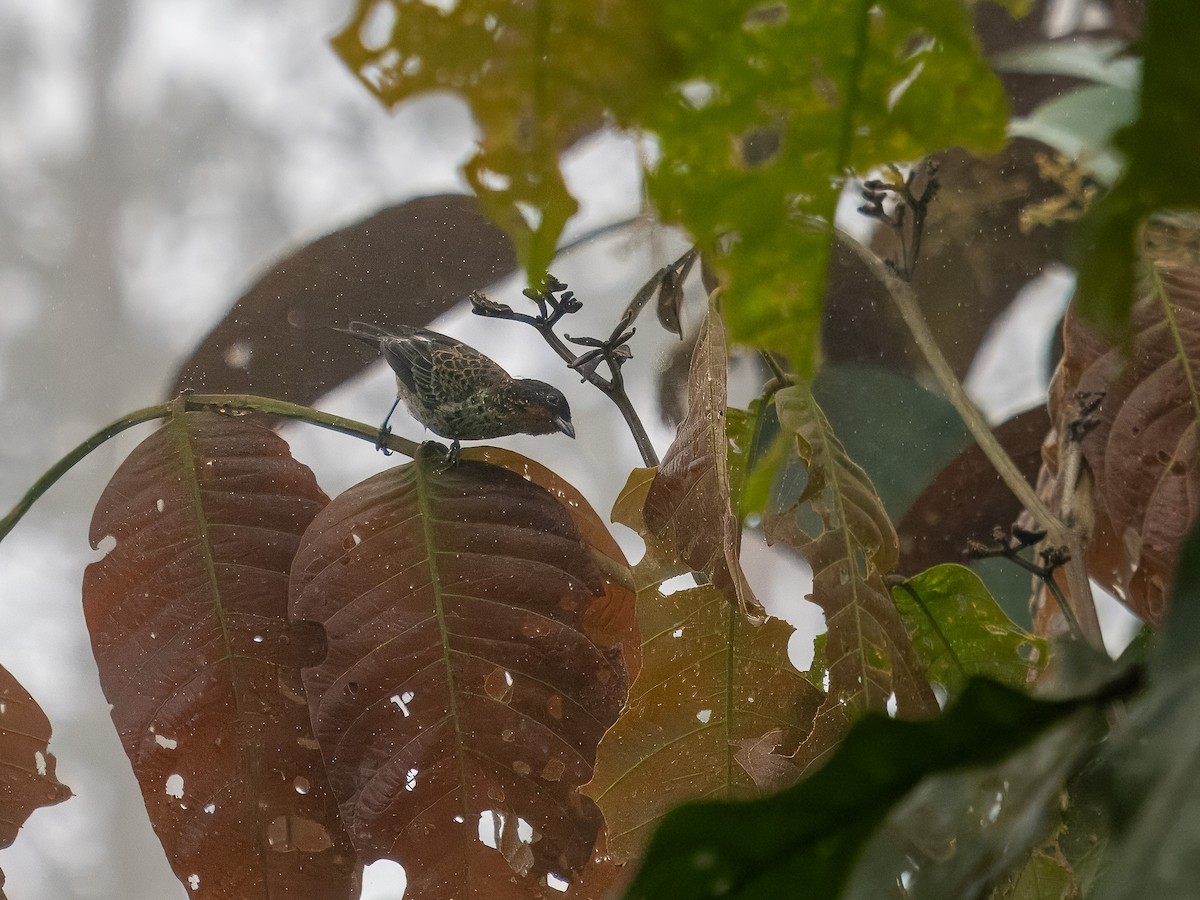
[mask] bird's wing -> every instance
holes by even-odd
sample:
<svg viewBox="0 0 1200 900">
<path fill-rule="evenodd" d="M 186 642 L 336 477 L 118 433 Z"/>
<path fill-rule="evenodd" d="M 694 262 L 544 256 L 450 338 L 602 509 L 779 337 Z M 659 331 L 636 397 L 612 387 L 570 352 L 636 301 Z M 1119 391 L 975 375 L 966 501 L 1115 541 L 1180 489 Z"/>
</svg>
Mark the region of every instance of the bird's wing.
<svg viewBox="0 0 1200 900">
<path fill-rule="evenodd" d="M 485 385 L 499 386 L 510 381 L 508 374 L 487 356 L 456 340 L 435 332 L 415 330 L 407 335 L 385 338 L 380 344 L 382 352 L 402 383 L 412 392 L 432 403 L 451 404 L 467 401 Z"/>
</svg>

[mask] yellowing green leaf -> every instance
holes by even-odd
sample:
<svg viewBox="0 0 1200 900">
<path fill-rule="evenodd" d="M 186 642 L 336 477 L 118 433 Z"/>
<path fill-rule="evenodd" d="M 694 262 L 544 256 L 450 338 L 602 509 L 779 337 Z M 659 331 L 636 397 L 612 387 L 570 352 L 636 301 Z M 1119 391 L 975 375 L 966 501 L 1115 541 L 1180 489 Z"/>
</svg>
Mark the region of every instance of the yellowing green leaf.
<svg viewBox="0 0 1200 900">
<path fill-rule="evenodd" d="M 830 691 L 797 758 L 802 765 L 814 765 L 835 746 L 850 723 L 869 710 L 883 711 L 893 696 L 899 715 L 917 717 L 936 713 L 937 704 L 905 628 L 882 580 L 895 564 L 898 550 L 895 532 L 865 472 L 849 458 L 807 386 L 798 385 L 781 390 L 775 397 L 782 429 L 795 435 L 797 453 L 808 466 L 808 483 L 791 508 L 768 519 L 768 540 L 789 542 L 813 567 L 813 601 L 824 609 L 828 631 L 825 646 Z M 804 514 L 811 509 L 820 525 L 810 526 Z"/>
</svg>

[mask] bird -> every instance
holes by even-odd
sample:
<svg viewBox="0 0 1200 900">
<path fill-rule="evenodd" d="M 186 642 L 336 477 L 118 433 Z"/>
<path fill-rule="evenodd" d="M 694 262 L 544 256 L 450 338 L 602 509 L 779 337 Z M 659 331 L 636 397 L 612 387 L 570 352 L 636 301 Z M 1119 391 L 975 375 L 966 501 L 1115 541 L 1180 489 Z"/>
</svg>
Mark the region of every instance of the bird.
<svg viewBox="0 0 1200 900">
<path fill-rule="evenodd" d="M 554 386 L 536 379 L 514 378 L 491 358 L 455 338 L 423 328 L 404 326 L 387 329 L 357 320 L 338 330 L 377 348 L 396 375 L 397 396 L 380 428 L 378 447 L 386 453 L 385 441 L 391 432 L 388 422 L 402 399 L 412 415 L 434 434 L 453 440 L 448 454 L 451 461 L 457 460 L 461 440 L 483 440 L 516 433 L 541 434 L 560 432 L 572 438 L 576 437 L 566 396 Z"/>
</svg>

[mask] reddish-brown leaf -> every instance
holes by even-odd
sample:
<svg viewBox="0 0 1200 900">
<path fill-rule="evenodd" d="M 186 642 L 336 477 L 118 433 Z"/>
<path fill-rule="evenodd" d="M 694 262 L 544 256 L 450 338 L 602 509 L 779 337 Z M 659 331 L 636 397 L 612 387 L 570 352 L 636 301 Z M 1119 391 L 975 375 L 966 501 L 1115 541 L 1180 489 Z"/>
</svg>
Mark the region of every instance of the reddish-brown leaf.
<svg viewBox="0 0 1200 900">
<path fill-rule="evenodd" d="M 1095 329 L 1070 311 L 1065 326 L 1065 350 L 1051 389 L 1051 406 L 1059 439 L 1058 451 L 1047 456 L 1052 476 L 1057 474 L 1057 461 L 1065 458 L 1073 424 L 1083 419 L 1082 457 L 1094 478 L 1095 538 L 1089 546 L 1089 573 L 1126 602 L 1139 615 L 1155 625 L 1162 620 L 1180 543 L 1200 510 L 1200 466 L 1197 459 L 1197 439 L 1200 422 L 1200 267 L 1161 260 L 1155 265 L 1132 311 L 1133 342 L 1127 352 L 1108 343 Z M 1080 400 L 1103 399 L 1093 413 L 1081 412 Z"/>
<path fill-rule="evenodd" d="M 439 195 L 415 199 L 383 210 L 317 240 L 288 256 L 260 279 L 239 300 L 182 367 L 171 389 L 173 394 L 185 389 L 207 392 L 251 393 L 306 404 L 343 382 L 377 359 L 377 355 L 328 326 L 345 326 L 354 318 L 382 325 L 424 325 L 475 290 L 483 287 L 515 268 L 515 253 L 504 233 L 482 215 L 473 196 Z"/>
<path fill-rule="evenodd" d="M 94 547 L 115 539 L 105 558 L 87 567 L 84 582 L 84 609 L 103 688 L 156 831 L 178 876 L 196 898 L 356 897 L 359 867 L 340 823 L 308 717 L 299 667 L 321 656 L 311 630 L 292 627 L 287 620 L 288 573 L 301 534 L 326 501 L 309 470 L 292 459 L 284 442 L 269 431 L 243 421 L 207 414 L 179 414 L 139 445 L 117 471 L 97 505 L 89 535 Z"/>
<path fill-rule="evenodd" d="M 726 384 L 728 364 L 724 326 L 718 311 L 712 307 L 706 318 L 693 354 L 689 377 L 688 409 L 651 485 L 644 510 L 644 520 L 653 536 L 675 548 L 681 558 L 696 571 L 704 572 L 731 602 L 748 615 L 760 620 L 766 615 L 751 590 L 738 560 L 740 525 L 732 508 L 726 425 Z"/>
<path fill-rule="evenodd" d="M 895 568 L 899 541 L 868 476 L 847 454 L 807 387 L 799 385 L 779 390 L 775 399 L 782 430 L 795 435 L 797 452 L 808 468 L 808 483 L 793 507 L 766 520 L 768 541 L 787 541 L 810 563 L 813 571 L 813 601 L 824 609 L 827 627 L 825 646 L 829 682 L 828 693 L 812 729 L 795 758 L 804 767 L 814 766 L 835 746 L 850 723 L 868 710 L 882 711 L 894 695 L 898 715 L 916 717 L 937 713 L 937 703 L 883 579 Z M 809 509 L 821 530 L 807 529 L 803 516 Z"/>
<path fill-rule="evenodd" d="M 32 812 L 41 807 L 60 803 L 72 795 L 70 789 L 55 777 L 55 757 L 47 751 L 52 729 L 49 720 L 35 700 L 6 669 L 0 666 L 0 849 L 11 845 L 21 827 Z"/>
<path fill-rule="evenodd" d="M 619 545 L 593 508 L 576 488 L 536 461 L 506 449 L 488 446 L 463 449 L 462 458 L 479 460 L 509 469 L 551 493 L 568 511 L 581 537 L 587 545 L 604 581 L 605 591 L 590 603 L 584 615 L 584 631 L 597 646 L 621 648 L 628 681 L 635 679 L 640 668 L 641 645 L 636 615 L 636 596 L 629 564 Z"/>
<path fill-rule="evenodd" d="M 567 509 L 550 493 L 509 470 L 467 459 L 447 468 L 442 460 L 424 457 L 369 478 L 337 498 L 314 521 L 297 556 L 292 582 L 292 615 L 324 624 L 329 655 L 304 674 L 312 715 L 347 827 L 360 852 L 369 859 L 389 857 L 405 866 L 412 895 L 423 898 L 521 898 L 556 893 L 541 880 L 548 872 L 568 878 L 588 863 L 600 824 L 599 811 L 575 789 L 590 778 L 597 743 L 624 701 L 626 680 L 618 655 L 596 645 L 585 632 L 586 610 L 605 584 Z M 500 821 L 499 853 L 478 839 L 481 817 L 488 828 Z M 534 828 L 532 844 L 516 835 L 520 820 Z"/>
<path fill-rule="evenodd" d="M 962 561 L 969 539 L 991 543 L 993 529 L 998 526 L 1007 529 L 1021 514 L 1021 504 L 1003 482 L 977 444 L 972 444 L 939 472 L 912 505 L 897 526 L 900 544 L 899 571 L 907 573 L 916 573 L 941 563 Z M 994 435 L 1030 482 L 1036 478 L 1041 461 L 1041 444 L 1051 425 L 1045 408 L 1039 407 L 1019 414 L 996 427 Z"/>
</svg>

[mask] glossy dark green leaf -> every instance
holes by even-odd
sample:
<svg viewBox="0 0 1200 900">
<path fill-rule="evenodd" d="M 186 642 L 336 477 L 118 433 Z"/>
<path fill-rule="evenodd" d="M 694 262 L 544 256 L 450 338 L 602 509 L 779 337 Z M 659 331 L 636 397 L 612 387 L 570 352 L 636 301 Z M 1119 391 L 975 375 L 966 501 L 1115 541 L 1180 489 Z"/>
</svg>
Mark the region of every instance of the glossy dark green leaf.
<svg viewBox="0 0 1200 900">
<path fill-rule="evenodd" d="M 971 682 L 956 703 L 938 719 L 922 722 L 895 720 L 874 713 L 859 721 L 824 767 L 794 787 L 764 799 L 741 803 L 715 802 L 688 805 L 669 814 L 649 845 L 643 864 L 626 895 L 627 900 L 664 897 L 687 900 L 719 896 L 731 900 L 776 900 L 780 897 L 833 898 L 839 894 L 862 847 L 893 806 L 930 774 L 1001 762 L 1092 701 L 1040 701 L 994 683 L 980 680 Z"/>
<path fill-rule="evenodd" d="M 1200 880 L 1200 661 L 1195 646 L 1200 627 L 1200 530 L 1194 529 L 1182 547 L 1170 611 L 1149 660 L 1151 685 L 1106 753 L 1104 771 L 1108 778 L 1103 795 L 1109 799 L 1109 811 L 1116 834 L 1110 859 L 1101 876 L 1094 896 L 1102 900 L 1120 900 L 1153 897 L 1157 900 L 1178 900 L 1193 897 Z"/>
</svg>

